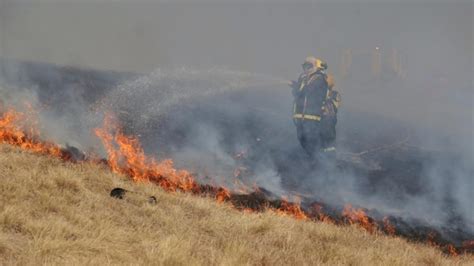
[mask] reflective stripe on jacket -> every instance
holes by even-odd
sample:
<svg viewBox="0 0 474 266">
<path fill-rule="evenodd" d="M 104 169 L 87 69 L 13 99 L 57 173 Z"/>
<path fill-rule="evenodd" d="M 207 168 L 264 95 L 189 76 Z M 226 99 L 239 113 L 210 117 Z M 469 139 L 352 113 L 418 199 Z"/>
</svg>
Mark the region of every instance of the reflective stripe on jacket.
<svg viewBox="0 0 474 266">
<path fill-rule="evenodd" d="M 294 102 L 293 117 L 295 119 L 309 120 L 316 121 L 320 121 L 323 110 L 323 106 L 325 105 L 329 89 L 326 74 L 319 72 L 315 72 L 308 76 L 304 75 L 301 75 L 295 87 L 293 87 L 293 94 L 295 98 Z"/>
</svg>

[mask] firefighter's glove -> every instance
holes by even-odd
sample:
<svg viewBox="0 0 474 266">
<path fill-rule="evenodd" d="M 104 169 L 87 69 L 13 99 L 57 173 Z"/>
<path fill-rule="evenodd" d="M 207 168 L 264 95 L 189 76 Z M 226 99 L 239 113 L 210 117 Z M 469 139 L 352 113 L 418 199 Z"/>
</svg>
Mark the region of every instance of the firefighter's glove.
<svg viewBox="0 0 474 266">
<path fill-rule="evenodd" d="M 288 84 L 291 88 L 296 89 L 298 88 L 298 82 L 293 80 L 289 81 L 288 80 Z"/>
</svg>

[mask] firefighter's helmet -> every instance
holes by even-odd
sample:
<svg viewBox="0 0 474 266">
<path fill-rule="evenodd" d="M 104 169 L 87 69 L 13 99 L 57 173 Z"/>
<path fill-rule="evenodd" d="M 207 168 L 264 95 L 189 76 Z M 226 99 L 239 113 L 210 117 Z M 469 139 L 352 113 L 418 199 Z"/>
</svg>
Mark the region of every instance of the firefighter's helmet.
<svg viewBox="0 0 474 266">
<path fill-rule="evenodd" d="M 327 68 L 327 63 L 320 59 L 313 56 L 308 56 L 305 60 L 302 66 L 304 70 L 312 69 L 321 71 L 322 70 L 326 70 Z"/>
<path fill-rule="evenodd" d="M 314 65 L 315 65 L 316 69 L 321 70 L 326 70 L 327 68 L 328 67 L 326 62 L 318 58 L 317 58 Z"/>
<path fill-rule="evenodd" d="M 308 56 L 305 60 L 303 64 L 302 65 L 303 70 L 306 72 L 310 71 L 315 69 L 316 58 L 312 56 Z"/>
</svg>

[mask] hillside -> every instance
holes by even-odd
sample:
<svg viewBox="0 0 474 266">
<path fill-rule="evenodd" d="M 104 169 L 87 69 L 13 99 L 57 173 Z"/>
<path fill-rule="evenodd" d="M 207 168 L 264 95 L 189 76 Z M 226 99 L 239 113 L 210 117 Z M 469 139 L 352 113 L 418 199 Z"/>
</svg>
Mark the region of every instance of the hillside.
<svg viewBox="0 0 474 266">
<path fill-rule="evenodd" d="M 157 186 L 141 183 L 133 183 L 127 179 L 113 174 L 104 168 L 91 164 L 73 164 L 50 158 L 29 153 L 3 144 L 0 149 L 0 233 L 0 264 L 115 264 L 119 263 L 132 264 L 201 265 L 205 264 L 232 265 L 238 264 L 279 265 L 325 264 L 330 265 L 346 264 L 359 265 L 375 264 L 398 265 L 467 265 L 472 262 L 472 257 L 465 256 L 450 258 L 433 248 L 425 245 L 408 243 L 402 239 L 370 234 L 355 227 L 341 227 L 330 224 L 300 221 L 287 217 L 282 217 L 270 212 L 259 214 L 240 213 L 226 204 L 219 204 L 212 200 L 178 193 L 166 193 Z M 136 192 L 121 200 L 109 197 L 110 190 L 116 185 Z M 148 203 L 147 198 L 152 195 L 157 198 L 157 205 Z"/>
</svg>

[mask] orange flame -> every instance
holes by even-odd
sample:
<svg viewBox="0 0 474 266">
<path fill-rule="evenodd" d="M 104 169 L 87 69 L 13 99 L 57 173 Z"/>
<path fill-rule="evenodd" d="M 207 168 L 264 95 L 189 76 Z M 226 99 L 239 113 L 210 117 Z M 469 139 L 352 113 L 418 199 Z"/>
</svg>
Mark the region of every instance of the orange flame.
<svg viewBox="0 0 474 266">
<path fill-rule="evenodd" d="M 366 213 L 361 209 L 355 209 L 349 204 L 344 207 L 342 214 L 348 221 L 351 224 L 357 224 L 361 226 L 363 228 L 372 233 L 376 231 L 377 229 L 377 225 L 371 221 L 370 220 Z"/>
<path fill-rule="evenodd" d="M 175 169 L 172 160 L 156 161 L 152 158 L 147 158 L 138 139 L 125 135 L 121 129 L 111 116 L 107 116 L 104 120 L 104 127 L 95 130 L 95 134 L 102 140 L 108 156 L 107 164 L 113 172 L 129 175 L 135 181 L 154 182 L 167 191 L 190 191 L 194 193 L 206 193 L 188 171 Z M 37 127 L 38 123 L 32 110 L 27 114 L 10 109 L 0 116 L 0 143 L 5 143 L 38 153 L 49 155 L 66 160 L 70 159 L 69 155 L 62 150 L 60 146 L 50 142 L 40 140 L 40 133 Z M 372 233 L 378 230 L 377 224 L 370 219 L 363 209 L 355 209 L 350 205 L 346 205 L 342 213 L 343 217 L 351 224 L 357 224 Z M 309 218 L 301 208 L 299 203 L 290 203 L 283 197 L 280 206 L 275 212 L 281 215 L 293 217 L 300 220 L 305 220 Z M 217 201 L 222 202 L 229 200 L 232 195 L 230 190 L 222 187 L 211 187 Z M 334 223 L 336 222 L 324 213 L 321 205 L 312 206 L 316 213 L 315 217 L 322 221 Z M 385 216 L 383 223 L 385 231 L 391 235 L 395 234 L 395 228 Z M 436 234 L 432 231 L 427 238 L 428 243 L 436 247 L 442 248 L 435 240 Z M 451 243 L 449 245 L 442 247 L 454 256 L 458 256 L 458 251 Z M 474 249 L 474 239 L 462 243 L 462 249 Z M 240 190 L 244 191 L 248 190 L 248 186 L 240 182 Z M 243 208 L 244 213 L 251 213 L 255 210 L 248 208 Z"/>
<path fill-rule="evenodd" d="M 323 206 L 319 204 L 315 204 L 312 206 L 312 210 L 314 213 L 316 218 L 320 221 L 327 223 L 335 224 L 335 221 L 329 216 L 325 214 L 323 210 Z"/>
<path fill-rule="evenodd" d="M 289 203 L 286 199 L 282 199 L 281 202 L 281 207 L 276 210 L 277 214 L 279 214 L 285 216 L 291 216 L 298 220 L 304 220 L 308 219 L 308 217 L 301 208 L 299 204 L 291 203 Z"/>
<path fill-rule="evenodd" d="M 196 193 L 200 193 L 200 187 L 191 174 L 184 170 L 176 170 L 173 165 L 173 161 L 168 159 L 161 162 L 157 162 L 153 159 L 147 158 L 137 139 L 124 134 L 121 129 L 111 116 L 107 115 L 104 120 L 104 127 L 95 130 L 95 134 L 101 139 L 108 154 L 108 163 L 113 172 L 130 175 L 134 181 L 147 181 L 156 183 L 169 192 L 178 190 L 189 191 Z M 308 218 L 301 208 L 299 204 L 290 203 L 286 200 L 282 200 L 282 204 L 277 211 L 279 214 L 292 216 L 298 219 L 306 219 Z M 227 189 L 222 187 L 217 189 L 215 198 L 219 202 L 223 202 L 231 198 L 231 192 Z M 241 191 L 246 186 L 242 184 Z"/>
<path fill-rule="evenodd" d="M 175 191 L 177 190 L 198 192 L 199 187 L 193 176 L 188 171 L 175 169 L 172 160 L 165 160 L 160 162 L 147 158 L 139 142 L 136 138 L 125 135 L 111 116 L 107 115 L 104 120 L 104 127 L 95 130 L 95 134 L 101 139 L 108 155 L 108 163 L 113 172 L 129 175 L 135 181 L 155 182 L 167 191 Z"/>
<path fill-rule="evenodd" d="M 216 195 L 216 200 L 220 203 L 225 201 L 229 199 L 231 195 L 229 190 L 225 188 L 222 188 Z"/>
<path fill-rule="evenodd" d="M 435 232 L 433 231 L 432 231 L 428 233 L 427 238 L 428 239 L 426 239 L 429 245 L 433 247 L 440 248 L 441 248 L 441 245 L 436 242 L 436 236 L 437 236 Z"/>
<path fill-rule="evenodd" d="M 38 123 L 30 117 L 23 113 L 12 110 L 7 110 L 0 118 L 0 141 L 4 143 L 20 147 L 20 148 L 43 154 L 51 155 L 57 157 L 63 157 L 63 154 L 59 146 L 48 142 L 43 142 L 39 140 L 39 130 L 34 126 Z"/>
<path fill-rule="evenodd" d="M 396 231 L 395 227 L 391 224 L 388 218 L 389 217 L 385 217 L 384 216 L 383 221 L 385 232 L 389 235 L 395 235 Z"/>
<path fill-rule="evenodd" d="M 456 249 L 452 244 L 448 244 L 447 247 L 447 249 L 450 255 L 454 256 L 458 256 L 459 255 Z"/>
</svg>

